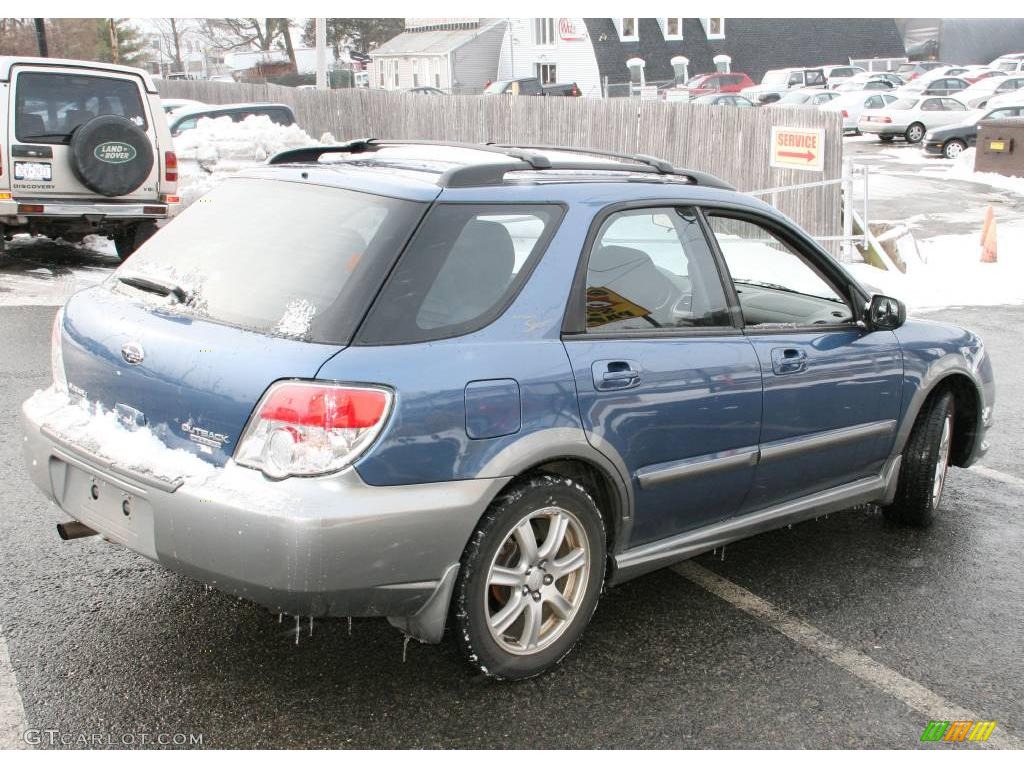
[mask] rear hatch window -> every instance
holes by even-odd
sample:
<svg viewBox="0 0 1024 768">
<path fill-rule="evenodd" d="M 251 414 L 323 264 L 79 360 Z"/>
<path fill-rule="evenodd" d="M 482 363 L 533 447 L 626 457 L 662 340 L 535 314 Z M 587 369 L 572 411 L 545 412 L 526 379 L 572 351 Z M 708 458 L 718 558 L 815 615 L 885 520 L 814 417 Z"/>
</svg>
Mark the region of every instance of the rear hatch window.
<svg viewBox="0 0 1024 768">
<path fill-rule="evenodd" d="M 72 131 L 97 116 L 112 115 L 126 118 L 146 132 L 148 126 L 138 84 L 132 80 L 79 74 L 54 72 L 22 72 L 17 76 L 15 98 L 15 134 L 18 141 L 37 143 L 68 144 Z"/>
<path fill-rule="evenodd" d="M 115 272 L 111 284 L 114 290 L 153 301 L 183 314 L 264 334 L 328 344 L 345 344 L 425 209 L 425 204 L 325 186 L 279 180 L 237 178 L 225 181 L 194 204 L 151 239 Z"/>
</svg>

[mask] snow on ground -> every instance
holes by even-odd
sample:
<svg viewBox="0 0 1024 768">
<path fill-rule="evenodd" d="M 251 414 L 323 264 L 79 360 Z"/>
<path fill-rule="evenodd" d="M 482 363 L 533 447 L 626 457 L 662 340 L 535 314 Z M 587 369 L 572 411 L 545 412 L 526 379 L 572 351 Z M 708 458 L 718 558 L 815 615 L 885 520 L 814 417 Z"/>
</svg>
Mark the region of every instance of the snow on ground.
<svg viewBox="0 0 1024 768">
<path fill-rule="evenodd" d="M 1024 194 L 1024 177 L 1005 176 L 1000 174 L 989 172 L 975 172 L 974 167 L 976 152 L 975 148 L 970 148 L 962 153 L 953 164 L 947 174 L 951 178 L 983 184 L 996 188 Z"/>
<path fill-rule="evenodd" d="M 315 140 L 296 125 L 284 126 L 273 123 L 267 116 L 250 116 L 241 122 L 234 122 L 228 117 L 200 119 L 196 128 L 186 131 L 175 139 L 175 147 L 180 167 L 179 193 L 185 206 L 191 204 L 227 175 L 244 168 L 262 164 L 276 153 L 293 148 L 318 144 Z"/>
<path fill-rule="evenodd" d="M 15 235 L 6 245 L 6 254 L 0 262 L 0 306 L 62 306 L 73 293 L 102 281 L 110 274 L 110 269 L 118 263 L 112 242 L 100 236 L 88 236 L 79 245 L 23 235 Z"/>
<path fill-rule="evenodd" d="M 903 300 L 913 313 L 953 306 L 986 306 L 1024 303 L 1024 222 L 997 223 L 999 261 L 995 264 L 981 263 L 980 227 L 977 233 L 941 236 L 917 241 L 922 260 L 908 259 L 906 274 L 884 270 L 862 263 L 844 265 L 862 282 L 881 292 Z"/>
</svg>

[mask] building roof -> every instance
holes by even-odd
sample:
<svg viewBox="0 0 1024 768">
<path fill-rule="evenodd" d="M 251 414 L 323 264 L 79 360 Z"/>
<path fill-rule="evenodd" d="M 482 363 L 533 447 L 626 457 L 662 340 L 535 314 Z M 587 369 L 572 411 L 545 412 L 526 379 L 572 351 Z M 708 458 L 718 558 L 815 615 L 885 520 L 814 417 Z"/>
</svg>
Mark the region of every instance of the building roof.
<svg viewBox="0 0 1024 768">
<path fill-rule="evenodd" d="M 469 43 L 484 31 L 501 22 L 501 20 L 483 20 L 478 27 L 467 29 L 444 29 L 425 31 L 407 31 L 400 34 L 371 51 L 371 56 L 437 55 L 447 53 Z"/>
</svg>

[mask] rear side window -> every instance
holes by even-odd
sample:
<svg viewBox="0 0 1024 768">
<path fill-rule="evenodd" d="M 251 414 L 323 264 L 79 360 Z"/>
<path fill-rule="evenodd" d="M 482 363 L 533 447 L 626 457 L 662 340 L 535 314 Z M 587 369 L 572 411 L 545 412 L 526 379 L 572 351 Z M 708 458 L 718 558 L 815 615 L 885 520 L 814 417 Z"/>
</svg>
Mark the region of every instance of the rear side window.
<svg viewBox="0 0 1024 768">
<path fill-rule="evenodd" d="M 318 185 L 282 181 L 237 178 L 222 183 L 192 205 L 146 243 L 114 273 L 113 289 L 141 300 L 159 301 L 160 308 L 275 336 L 333 344 L 347 343 L 374 295 L 424 211 L 426 204 Z M 132 276 L 169 288 L 180 288 L 187 298 L 184 302 L 170 302 L 132 285 Z"/>
<path fill-rule="evenodd" d="M 434 207 L 429 213 L 375 302 L 359 335 L 358 343 L 368 345 L 413 343 L 462 335 L 480 329 L 497 318 L 511 302 L 542 254 L 562 214 L 561 207 L 553 205 L 485 205 L 444 204 Z"/>
<path fill-rule="evenodd" d="M 18 140 L 24 142 L 54 144 L 68 144 L 73 130 L 99 115 L 114 115 L 129 119 L 143 130 L 148 128 L 138 84 L 131 80 L 56 72 L 21 72 L 15 82 L 15 133 Z"/>
<path fill-rule="evenodd" d="M 731 320 L 723 287 L 712 253 L 693 209 L 653 208 L 621 212 L 613 215 L 603 224 L 589 256 L 586 277 L 586 325 L 588 332 L 639 331 L 657 333 L 659 329 L 673 329 L 730 325 Z"/>
</svg>

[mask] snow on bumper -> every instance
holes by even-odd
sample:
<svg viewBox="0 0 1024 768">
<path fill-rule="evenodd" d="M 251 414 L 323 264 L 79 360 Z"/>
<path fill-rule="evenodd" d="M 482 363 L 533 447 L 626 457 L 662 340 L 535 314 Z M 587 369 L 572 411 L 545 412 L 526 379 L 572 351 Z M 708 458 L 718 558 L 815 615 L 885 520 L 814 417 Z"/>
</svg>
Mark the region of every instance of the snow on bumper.
<svg viewBox="0 0 1024 768">
<path fill-rule="evenodd" d="M 25 457 L 33 482 L 71 517 L 172 570 L 260 604 L 273 611 L 299 615 L 410 617 L 450 584 L 463 549 L 485 508 L 507 479 L 493 478 L 407 486 L 368 486 L 353 468 L 320 478 L 292 478 L 275 483 L 256 471 L 230 464 L 219 469 L 188 453 L 165 448 L 148 430 L 124 430 L 111 415 L 94 412 L 48 390 L 31 397 L 22 408 Z"/>
</svg>

